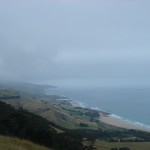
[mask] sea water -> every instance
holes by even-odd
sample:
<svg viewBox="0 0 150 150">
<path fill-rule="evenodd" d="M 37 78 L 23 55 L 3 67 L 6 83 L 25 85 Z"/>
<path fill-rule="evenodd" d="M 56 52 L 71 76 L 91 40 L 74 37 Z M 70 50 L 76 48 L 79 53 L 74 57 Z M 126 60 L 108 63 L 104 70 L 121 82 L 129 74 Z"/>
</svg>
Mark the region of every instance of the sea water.
<svg viewBox="0 0 150 150">
<path fill-rule="evenodd" d="M 121 119 L 131 122 L 144 127 L 146 128 L 150 128 L 150 88 L 146 87 L 133 88 L 125 88 L 121 87 L 117 88 L 109 87 L 102 88 L 102 87 L 97 88 L 91 87 L 78 88 L 68 87 L 64 87 L 62 88 L 50 89 L 46 91 L 47 94 L 54 95 L 59 95 L 68 97 L 68 98 L 77 102 L 83 107 L 88 107 L 94 109 L 98 109 L 106 111 L 112 113 L 112 116 Z"/>
</svg>

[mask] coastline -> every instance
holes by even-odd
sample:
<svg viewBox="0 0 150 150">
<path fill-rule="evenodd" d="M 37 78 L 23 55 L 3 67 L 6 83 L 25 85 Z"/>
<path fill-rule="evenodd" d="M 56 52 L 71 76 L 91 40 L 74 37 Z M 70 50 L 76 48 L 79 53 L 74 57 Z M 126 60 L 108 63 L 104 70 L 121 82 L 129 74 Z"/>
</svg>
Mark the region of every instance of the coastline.
<svg viewBox="0 0 150 150">
<path fill-rule="evenodd" d="M 132 129 L 141 131 L 148 132 L 150 133 L 150 126 L 142 125 L 144 124 L 137 123 L 130 121 L 124 119 L 118 116 L 108 112 L 101 110 L 96 107 L 96 109 L 93 107 L 88 107 L 84 104 L 78 101 L 76 101 L 72 100 L 71 102 L 70 100 L 70 105 L 71 103 L 72 107 L 80 107 L 84 108 L 91 109 L 99 111 L 100 117 L 98 118 L 102 123 L 116 127 L 122 128 L 125 129 Z"/>
<path fill-rule="evenodd" d="M 102 123 L 116 127 L 122 128 L 125 129 L 132 129 L 142 131 L 149 132 L 150 134 L 150 126 L 142 125 L 144 124 L 137 123 L 130 121 L 124 119 L 118 116 L 108 112 L 102 110 L 96 107 L 96 109 L 93 107 L 88 107 L 84 104 L 78 101 L 71 101 L 70 104 L 74 107 L 78 107 L 87 108 L 89 109 L 98 110 L 100 115 L 99 119 Z"/>
<path fill-rule="evenodd" d="M 91 109 L 99 111 L 100 116 L 99 119 L 102 123 L 116 127 L 122 128 L 125 129 L 132 129 L 141 131 L 150 132 L 150 127 L 148 126 L 147 128 L 146 126 L 139 123 L 135 123 L 130 121 L 128 121 L 120 117 L 115 115 L 99 109 L 98 108 L 94 109 L 90 107 L 86 107 L 85 105 L 80 102 L 76 101 L 72 101 L 69 103 L 73 106 L 71 107 L 79 107 Z"/>
<path fill-rule="evenodd" d="M 105 124 L 110 125 L 121 128 L 128 129 L 133 129 L 141 131 L 150 132 L 150 126 L 145 125 L 137 122 L 133 122 L 120 117 L 113 114 L 100 109 L 97 107 L 91 107 L 88 105 L 79 101 L 72 99 L 69 98 L 63 95 L 63 97 L 64 97 L 66 98 L 62 100 L 70 101 L 69 102 L 72 107 L 79 107 L 95 110 L 99 111 L 100 117 L 98 119 Z M 47 95 L 52 95 L 48 93 L 50 92 L 46 92 Z M 60 97 L 62 96 L 61 94 Z M 55 95 L 57 95 L 56 93 Z"/>
<path fill-rule="evenodd" d="M 132 129 L 148 132 L 150 132 L 150 128 L 147 128 L 140 125 L 136 124 L 133 122 L 134 123 L 121 119 L 123 118 L 115 117 L 112 115 L 106 115 L 100 112 L 100 116 L 99 120 L 104 123 L 108 125 L 110 125 L 121 128 L 128 129 Z"/>
</svg>

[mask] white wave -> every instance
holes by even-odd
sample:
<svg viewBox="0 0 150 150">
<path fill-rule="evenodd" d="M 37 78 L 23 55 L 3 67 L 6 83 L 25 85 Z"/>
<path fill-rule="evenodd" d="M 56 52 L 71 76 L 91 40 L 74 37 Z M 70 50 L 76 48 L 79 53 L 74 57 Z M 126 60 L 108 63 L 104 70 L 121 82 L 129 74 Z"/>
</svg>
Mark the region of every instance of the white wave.
<svg viewBox="0 0 150 150">
<path fill-rule="evenodd" d="M 95 110 L 101 111 L 100 110 L 98 107 L 93 106 L 91 107 L 90 108 L 90 109 Z"/>
<path fill-rule="evenodd" d="M 74 107 L 79 107 L 86 108 L 89 107 L 85 104 L 79 101 L 73 100 L 71 100 L 71 104 L 72 103 Z"/>
<path fill-rule="evenodd" d="M 110 117 L 122 120 L 124 119 L 122 117 L 115 114 L 110 114 Z"/>
<path fill-rule="evenodd" d="M 88 107 L 87 104 L 83 103 L 79 101 L 75 101 L 79 104 L 79 106 L 83 108 L 87 108 Z"/>
<path fill-rule="evenodd" d="M 150 126 L 148 125 L 142 124 L 144 123 L 134 122 L 135 125 L 140 126 L 147 129 L 150 129 Z"/>
<path fill-rule="evenodd" d="M 110 114 L 110 117 L 115 118 L 127 123 L 132 124 L 139 127 L 147 129 L 150 129 L 150 126 L 148 125 L 142 124 L 144 123 L 136 122 L 132 121 L 124 118 L 115 114 Z"/>
</svg>

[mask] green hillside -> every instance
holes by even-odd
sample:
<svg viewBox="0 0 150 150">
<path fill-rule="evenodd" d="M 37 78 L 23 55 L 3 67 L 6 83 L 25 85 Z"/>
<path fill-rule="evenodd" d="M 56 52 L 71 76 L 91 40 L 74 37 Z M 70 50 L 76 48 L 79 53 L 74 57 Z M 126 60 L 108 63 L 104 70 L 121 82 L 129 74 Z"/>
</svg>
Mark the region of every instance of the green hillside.
<svg viewBox="0 0 150 150">
<path fill-rule="evenodd" d="M 25 96 L 23 94 L 19 94 L 17 98 L 16 96 L 18 93 L 11 89 L 0 89 L 0 95 L 4 95 L 7 97 L 4 97 L 0 98 L 0 100 L 12 105 L 16 108 L 20 108 L 21 107 L 31 112 L 41 116 L 54 123 L 65 128 L 70 129 L 83 129 L 83 128 L 96 130 L 99 129 L 112 129 L 113 127 L 108 125 L 104 125 L 104 124 L 99 122 L 99 111 L 95 110 L 86 109 L 86 108 L 77 107 L 73 107 L 73 105 L 69 101 L 63 100 L 59 100 L 62 98 L 61 97 L 54 95 L 49 96 L 43 95 L 39 95 L 41 96 L 34 98 L 36 97 L 31 96 L 30 94 Z M 5 95 L 8 93 L 9 97 Z"/>
<path fill-rule="evenodd" d="M 67 131 L 62 131 L 64 132 L 60 134 L 52 127 L 50 126 L 55 126 L 56 129 L 58 126 L 39 116 L 35 114 L 29 112 L 23 109 L 16 109 L 12 107 L 12 106 L 0 101 L 0 134 L 3 135 L 11 136 L 29 140 L 35 143 L 43 145 L 48 147 L 51 148 L 62 150 L 68 150 L 72 149 L 77 150 L 81 150 L 83 145 L 82 146 L 82 141 L 80 137 L 66 132 Z"/>
<path fill-rule="evenodd" d="M 140 150 L 142 146 L 144 149 L 141 150 L 148 150 L 147 147 L 150 146 L 150 133 L 131 129 L 130 130 L 121 128 L 114 127 L 103 123 L 99 120 L 99 111 L 85 108 L 77 107 L 70 101 L 63 100 L 63 97 L 55 95 L 50 95 L 48 96 L 43 94 L 37 95 L 28 94 L 24 94 L 11 89 L 6 89 L 2 88 L 0 91 L 0 134 L 3 135 L 14 136 L 32 141 L 32 142 L 40 144 L 56 150 L 81 150 L 83 149 L 88 150 L 92 150 L 95 148 L 98 150 L 109 150 L 114 147 L 118 148 L 123 147 L 128 147 L 132 150 Z"/>
<path fill-rule="evenodd" d="M 39 145 L 37 145 L 26 140 L 22 140 L 17 138 L 2 136 L 0 136 L 0 150 L 51 150 L 49 149 Z"/>
</svg>

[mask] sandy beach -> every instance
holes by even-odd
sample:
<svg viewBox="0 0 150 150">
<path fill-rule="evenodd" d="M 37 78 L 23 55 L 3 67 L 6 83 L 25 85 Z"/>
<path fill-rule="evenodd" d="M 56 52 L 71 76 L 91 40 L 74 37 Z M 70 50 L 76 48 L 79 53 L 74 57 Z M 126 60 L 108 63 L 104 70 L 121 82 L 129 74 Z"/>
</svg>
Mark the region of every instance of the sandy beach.
<svg viewBox="0 0 150 150">
<path fill-rule="evenodd" d="M 121 119 L 117 118 L 114 117 L 110 115 L 106 115 L 102 113 L 100 113 L 100 121 L 106 124 L 122 128 L 129 129 L 133 129 L 143 131 L 150 132 L 150 129 L 142 127 L 142 126 L 134 124 L 135 123 L 131 123 Z"/>
</svg>

